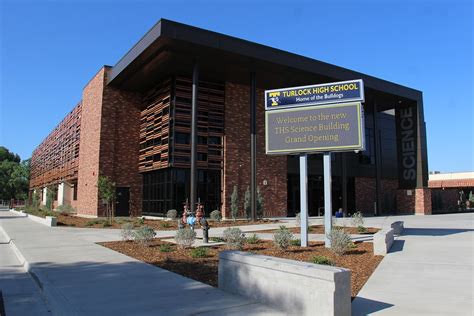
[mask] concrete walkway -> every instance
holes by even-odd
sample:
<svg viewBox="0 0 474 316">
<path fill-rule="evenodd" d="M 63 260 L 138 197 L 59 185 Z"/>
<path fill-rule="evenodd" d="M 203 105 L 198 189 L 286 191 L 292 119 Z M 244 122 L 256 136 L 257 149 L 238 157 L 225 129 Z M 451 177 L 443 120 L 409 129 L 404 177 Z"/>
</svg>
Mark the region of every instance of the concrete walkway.
<svg viewBox="0 0 474 316">
<path fill-rule="evenodd" d="M 461 214 L 438 215 L 428 216 L 408 216 L 392 217 L 391 221 L 400 220 L 405 221 L 405 231 L 395 242 L 390 252 L 384 259 L 366 284 L 352 303 L 353 315 L 474 315 L 474 213 Z M 380 222 L 381 218 L 367 218 L 366 222 L 368 226 L 373 222 Z"/>
<path fill-rule="evenodd" d="M 72 233 L 68 229 L 50 228 L 27 219 L 15 217 L 12 213 L 3 211 L 0 214 L 0 225 L 12 240 L 11 246 L 15 247 L 21 255 L 20 260 L 39 284 L 50 310 L 57 315 L 237 315 L 245 314 L 256 315 L 282 315 L 282 313 L 260 304 L 229 294 L 207 285 L 147 264 L 93 243 L 90 239 L 95 239 L 92 234 L 84 233 L 87 238 L 80 238 L 80 230 Z M 7 296 L 5 300 L 6 309 L 13 311 L 7 315 L 25 315 L 12 309 L 15 301 Z M 48 310 L 37 305 L 37 314 L 33 310 L 32 314 L 40 315 Z M 10 276 L 12 271 L 3 270 L 8 273 L 2 275 Z M 7 284 L 0 279 L 2 288 Z M 38 296 L 34 292 L 31 297 Z M 5 267 L 9 264 L 4 262 Z"/>
</svg>

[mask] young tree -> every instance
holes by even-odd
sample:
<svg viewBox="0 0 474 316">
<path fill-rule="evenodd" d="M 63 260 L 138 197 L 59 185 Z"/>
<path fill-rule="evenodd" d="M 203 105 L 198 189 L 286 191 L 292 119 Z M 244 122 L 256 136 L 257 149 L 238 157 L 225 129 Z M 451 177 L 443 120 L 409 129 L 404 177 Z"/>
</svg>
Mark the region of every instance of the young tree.
<svg viewBox="0 0 474 316">
<path fill-rule="evenodd" d="M 258 219 L 262 219 L 263 218 L 264 204 L 264 200 L 263 196 L 260 191 L 260 189 L 261 188 L 257 187 L 257 205 L 256 214 Z"/>
<path fill-rule="evenodd" d="M 244 208 L 246 215 L 247 219 L 250 219 L 251 217 L 251 201 L 250 190 L 249 186 L 248 186 L 245 193 L 244 200 Z"/>
<path fill-rule="evenodd" d="M 100 200 L 101 198 L 106 206 L 106 214 L 109 224 L 112 224 L 115 211 L 116 189 L 115 183 L 111 181 L 109 177 L 105 176 L 99 176 L 97 184 Z"/>
<path fill-rule="evenodd" d="M 238 211 L 239 207 L 238 206 L 239 202 L 238 191 L 237 186 L 234 186 L 233 191 L 231 197 L 231 214 L 234 221 L 235 221 L 238 215 Z"/>
<path fill-rule="evenodd" d="M 53 201 L 55 200 L 57 192 L 57 186 L 53 185 L 51 185 L 47 187 L 46 200 L 46 206 L 47 210 L 52 211 L 53 207 Z"/>
</svg>

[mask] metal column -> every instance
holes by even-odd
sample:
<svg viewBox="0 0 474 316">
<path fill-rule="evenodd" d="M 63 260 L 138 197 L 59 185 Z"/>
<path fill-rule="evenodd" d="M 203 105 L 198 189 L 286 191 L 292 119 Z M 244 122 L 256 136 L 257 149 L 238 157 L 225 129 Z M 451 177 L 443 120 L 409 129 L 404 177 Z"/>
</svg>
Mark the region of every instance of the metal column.
<svg viewBox="0 0 474 316">
<path fill-rule="evenodd" d="M 194 213 L 197 200 L 197 118 L 198 96 L 198 91 L 199 69 L 196 61 L 193 68 L 192 89 L 192 101 L 191 124 L 191 137 L 190 141 L 191 147 L 191 153 L 190 186 L 190 211 Z"/>
<path fill-rule="evenodd" d="M 250 141 L 251 163 L 250 170 L 251 168 L 250 187 L 250 191 L 251 195 L 250 199 L 251 205 L 251 217 L 252 221 L 256 221 L 257 197 L 256 172 L 256 76 L 255 72 L 251 72 L 250 109 Z"/>
<path fill-rule="evenodd" d="M 381 205 L 380 192 L 381 194 L 381 147 L 380 136 L 378 127 L 377 114 L 377 104 L 374 100 L 373 111 L 373 115 L 374 137 L 374 147 L 376 176 L 375 197 L 375 204 L 374 215 L 380 215 Z"/>
<path fill-rule="evenodd" d="M 301 202 L 300 209 L 300 218 L 301 232 L 300 237 L 301 243 L 301 247 L 308 247 L 308 212 L 307 189 L 307 154 L 300 154 L 300 204 Z"/>
<path fill-rule="evenodd" d="M 325 248 L 329 248 L 331 245 L 328 235 L 331 231 L 332 209 L 331 174 L 331 152 L 326 152 L 323 157 L 324 177 L 324 207 L 325 213 L 324 217 L 325 235 Z"/>
</svg>

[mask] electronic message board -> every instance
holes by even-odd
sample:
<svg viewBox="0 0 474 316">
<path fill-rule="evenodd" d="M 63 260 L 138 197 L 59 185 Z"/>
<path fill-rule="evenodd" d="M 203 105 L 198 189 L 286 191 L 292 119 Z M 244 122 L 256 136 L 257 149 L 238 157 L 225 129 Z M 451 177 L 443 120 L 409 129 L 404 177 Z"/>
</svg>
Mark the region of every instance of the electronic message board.
<svg viewBox="0 0 474 316">
<path fill-rule="evenodd" d="M 363 109 L 360 102 L 353 102 L 339 104 L 266 111 L 265 115 L 266 137 L 266 154 L 287 154 L 321 152 L 364 150 L 364 128 Z"/>
</svg>

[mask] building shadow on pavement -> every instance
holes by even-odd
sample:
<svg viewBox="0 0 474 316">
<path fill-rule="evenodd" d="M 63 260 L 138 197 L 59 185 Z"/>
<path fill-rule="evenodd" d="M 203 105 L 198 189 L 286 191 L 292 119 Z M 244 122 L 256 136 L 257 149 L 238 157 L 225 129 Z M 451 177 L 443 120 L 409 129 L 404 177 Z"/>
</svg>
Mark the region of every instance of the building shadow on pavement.
<svg viewBox="0 0 474 316">
<path fill-rule="evenodd" d="M 405 228 L 403 231 L 402 235 L 405 236 L 444 236 L 474 231 L 474 229 L 457 229 L 437 228 Z"/>
<path fill-rule="evenodd" d="M 392 304 L 369 299 L 362 297 L 356 297 L 352 303 L 352 316 L 358 316 L 367 315 L 395 306 Z"/>
</svg>

